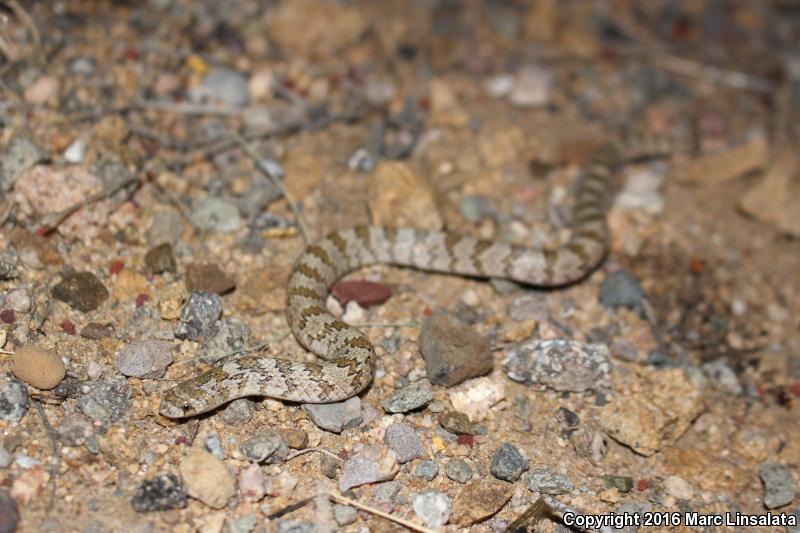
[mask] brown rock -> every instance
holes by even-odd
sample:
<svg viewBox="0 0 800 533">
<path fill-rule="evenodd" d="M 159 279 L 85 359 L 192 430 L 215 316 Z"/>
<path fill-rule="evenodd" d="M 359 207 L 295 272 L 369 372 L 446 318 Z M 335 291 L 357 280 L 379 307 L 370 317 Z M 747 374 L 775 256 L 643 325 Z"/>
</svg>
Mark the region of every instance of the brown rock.
<svg viewBox="0 0 800 533">
<path fill-rule="evenodd" d="M 762 180 L 751 188 L 741 199 L 740 208 L 754 218 L 773 225 L 780 231 L 796 238 L 800 236 L 800 219 L 797 215 L 800 211 L 800 185 L 795 178 L 800 167 L 800 161 L 791 151 L 786 151 L 778 156 L 771 165 Z"/>
<path fill-rule="evenodd" d="M 286 299 L 285 288 L 288 277 L 288 267 L 273 267 L 255 269 L 249 273 L 236 292 L 233 303 L 238 310 L 251 315 L 259 315 L 272 311 L 284 311 Z"/>
<path fill-rule="evenodd" d="M 467 483 L 455 499 L 452 507 L 451 522 L 460 526 L 468 526 L 486 519 L 497 513 L 513 495 L 513 485 L 488 478 L 474 479 Z"/>
<path fill-rule="evenodd" d="M 360 280 L 358 281 L 340 281 L 334 284 L 331 288 L 331 292 L 343 306 L 353 300 L 363 307 L 368 307 L 383 303 L 391 297 L 392 293 L 392 288 L 384 284 Z"/>
<path fill-rule="evenodd" d="M 146 277 L 139 273 L 128 269 L 124 269 L 115 276 L 115 283 L 113 289 L 114 297 L 119 300 L 126 301 L 136 299 L 139 294 L 147 293 L 149 287 L 148 282 Z"/>
<path fill-rule="evenodd" d="M 354 6 L 328 2 L 323 0 L 293 0 L 281 2 L 271 11 L 267 20 L 267 31 L 271 39 L 275 41 L 285 54 L 293 57 L 316 53 L 327 54 L 340 50 L 352 43 L 367 29 L 367 21 L 359 9 Z"/>
<path fill-rule="evenodd" d="M 426 182 L 406 163 L 395 161 L 380 161 L 375 168 L 369 187 L 370 200 L 369 205 L 372 215 L 373 223 L 394 226 L 409 226 L 437 230 L 442 228 L 443 224 L 432 191 Z"/>
<path fill-rule="evenodd" d="M 198 448 L 191 448 L 181 462 L 178 469 L 184 481 L 188 495 L 199 500 L 208 506 L 217 509 L 222 509 L 236 492 L 236 480 L 222 461 L 213 455 Z"/>
<path fill-rule="evenodd" d="M 688 428 L 691 423 L 702 411 L 702 393 L 690 382 L 683 369 L 676 368 L 657 371 L 645 377 L 636 393 L 626 396 L 616 398 L 604 406 L 599 412 L 599 422 L 611 437 L 628 446 L 641 455 L 650 456 L 662 447 L 674 443 Z"/>
<path fill-rule="evenodd" d="M 38 389 L 45 390 L 52 389 L 62 381 L 66 373 L 66 368 L 61 358 L 54 352 L 43 348 L 32 346 L 25 346 L 16 351 L 12 357 L 11 370 L 16 377 Z"/>
<path fill-rule="evenodd" d="M 278 431 L 281 435 L 289 447 L 293 449 L 304 449 L 308 444 L 309 438 L 307 432 L 298 429 L 290 428 L 280 428 Z"/>
<path fill-rule="evenodd" d="M 39 269 L 49 266 L 59 266 L 63 263 L 60 255 L 53 244 L 47 239 L 40 235 L 26 231 L 19 227 L 12 230 L 10 236 L 11 242 L 17 250 L 21 261 L 26 265 L 32 268 Z"/>
<path fill-rule="evenodd" d="M 756 475 L 738 467 L 717 454 L 691 447 L 676 446 L 665 450 L 663 456 L 665 465 L 665 470 L 686 480 L 690 480 L 692 484 L 705 492 L 735 494 L 747 488 Z"/>
<path fill-rule="evenodd" d="M 104 301 L 109 297 L 109 292 L 103 283 L 93 274 L 89 272 L 79 272 L 66 275 L 59 284 L 55 285 L 51 292 L 52 296 L 56 299 L 64 302 L 74 308 L 84 312 L 88 312 L 94 310 Z"/>
<path fill-rule="evenodd" d="M 95 322 L 90 322 L 82 329 L 80 334 L 82 337 L 94 340 L 99 340 L 111 336 L 113 332 L 111 327 Z"/>
<path fill-rule="evenodd" d="M 423 321 L 419 337 L 419 348 L 425 362 L 430 382 L 437 385 L 452 386 L 470 378 L 483 375 L 491 371 L 493 366 L 493 359 L 488 340 L 473 329 L 463 324 L 453 315 L 443 311 L 438 311 Z"/>
<path fill-rule="evenodd" d="M 236 285 L 235 281 L 229 277 L 215 263 L 192 263 L 186 267 L 186 285 L 189 292 L 198 291 L 214 292 L 221 295 L 232 291 Z"/>
<path fill-rule="evenodd" d="M 173 254 L 172 245 L 169 243 L 162 243 L 150 249 L 146 254 L 144 260 L 149 271 L 156 274 L 168 271 L 175 272 L 176 268 L 176 262 Z"/>
</svg>

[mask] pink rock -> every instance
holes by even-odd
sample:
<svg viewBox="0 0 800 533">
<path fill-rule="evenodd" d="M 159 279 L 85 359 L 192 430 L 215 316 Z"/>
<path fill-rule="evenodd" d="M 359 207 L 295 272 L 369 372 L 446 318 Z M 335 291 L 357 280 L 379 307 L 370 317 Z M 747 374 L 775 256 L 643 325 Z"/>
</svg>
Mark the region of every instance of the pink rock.
<svg viewBox="0 0 800 533">
<path fill-rule="evenodd" d="M 24 92 L 24 97 L 25 101 L 31 104 L 41 104 L 46 102 L 58 93 L 59 83 L 57 79 L 51 76 L 43 75 L 26 88 Z"/>
<path fill-rule="evenodd" d="M 251 464 L 239 472 L 239 489 L 242 495 L 246 498 L 253 501 L 260 501 L 265 495 L 265 483 L 266 479 L 259 465 L 255 464 Z"/>
<path fill-rule="evenodd" d="M 392 289 L 389 285 L 366 281 L 341 281 L 334 284 L 331 289 L 332 293 L 341 304 L 345 305 L 351 301 L 356 301 L 361 307 L 367 307 L 385 302 L 392 294 Z"/>
</svg>

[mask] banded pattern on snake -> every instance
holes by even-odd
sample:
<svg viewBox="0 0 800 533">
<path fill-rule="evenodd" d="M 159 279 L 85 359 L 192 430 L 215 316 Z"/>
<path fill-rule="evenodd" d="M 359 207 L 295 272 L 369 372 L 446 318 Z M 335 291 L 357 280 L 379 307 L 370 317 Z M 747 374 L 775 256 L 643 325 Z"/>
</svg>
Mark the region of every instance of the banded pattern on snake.
<svg viewBox="0 0 800 533">
<path fill-rule="evenodd" d="M 362 391 L 372 380 L 375 364 L 375 354 L 371 342 L 361 331 L 336 318 L 327 311 L 325 301 L 331 285 L 344 274 L 366 265 L 384 263 L 473 277 L 502 278 L 537 287 L 557 287 L 577 282 L 593 271 L 605 258 L 609 237 L 606 216 L 615 189 L 616 175 L 620 166 L 633 159 L 671 153 L 671 143 L 664 139 L 638 136 L 624 141 L 611 141 L 593 155 L 575 192 L 570 239 L 561 247 L 551 250 L 540 250 L 492 240 L 482 240 L 443 231 L 377 226 L 359 226 L 332 233 L 308 246 L 296 263 L 290 275 L 287 292 L 287 314 L 289 324 L 299 343 L 325 361 L 305 362 L 267 357 L 247 356 L 221 362 L 204 373 L 180 383 L 167 391 L 160 405 L 160 414 L 173 418 L 189 417 L 206 412 L 234 399 L 247 396 L 264 396 L 296 402 L 321 403 L 344 400 Z"/>
</svg>

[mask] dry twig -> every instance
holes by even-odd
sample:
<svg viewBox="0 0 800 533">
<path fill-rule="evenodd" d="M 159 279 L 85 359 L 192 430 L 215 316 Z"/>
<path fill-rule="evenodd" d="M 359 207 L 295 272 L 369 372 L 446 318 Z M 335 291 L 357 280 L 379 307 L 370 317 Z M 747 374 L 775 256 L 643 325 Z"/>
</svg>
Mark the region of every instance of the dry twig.
<svg viewBox="0 0 800 533">
<path fill-rule="evenodd" d="M 388 513 L 386 513 L 374 507 L 366 505 L 346 497 L 336 492 L 330 492 L 330 497 L 335 500 L 340 502 L 382 517 L 386 519 L 402 525 L 414 531 L 417 531 L 423 533 L 436 533 L 434 530 Z"/>
</svg>

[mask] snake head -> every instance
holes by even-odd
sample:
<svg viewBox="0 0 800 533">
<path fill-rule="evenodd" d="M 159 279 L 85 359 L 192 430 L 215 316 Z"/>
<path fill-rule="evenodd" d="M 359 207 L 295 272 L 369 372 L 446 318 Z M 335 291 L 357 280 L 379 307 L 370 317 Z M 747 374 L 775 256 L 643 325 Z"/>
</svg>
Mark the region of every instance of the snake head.
<svg viewBox="0 0 800 533">
<path fill-rule="evenodd" d="M 170 418 L 185 418 L 194 416 L 205 411 L 205 404 L 201 401 L 199 401 L 186 394 L 184 388 L 179 385 L 167 391 L 159 406 L 159 411 L 161 415 Z"/>
</svg>

